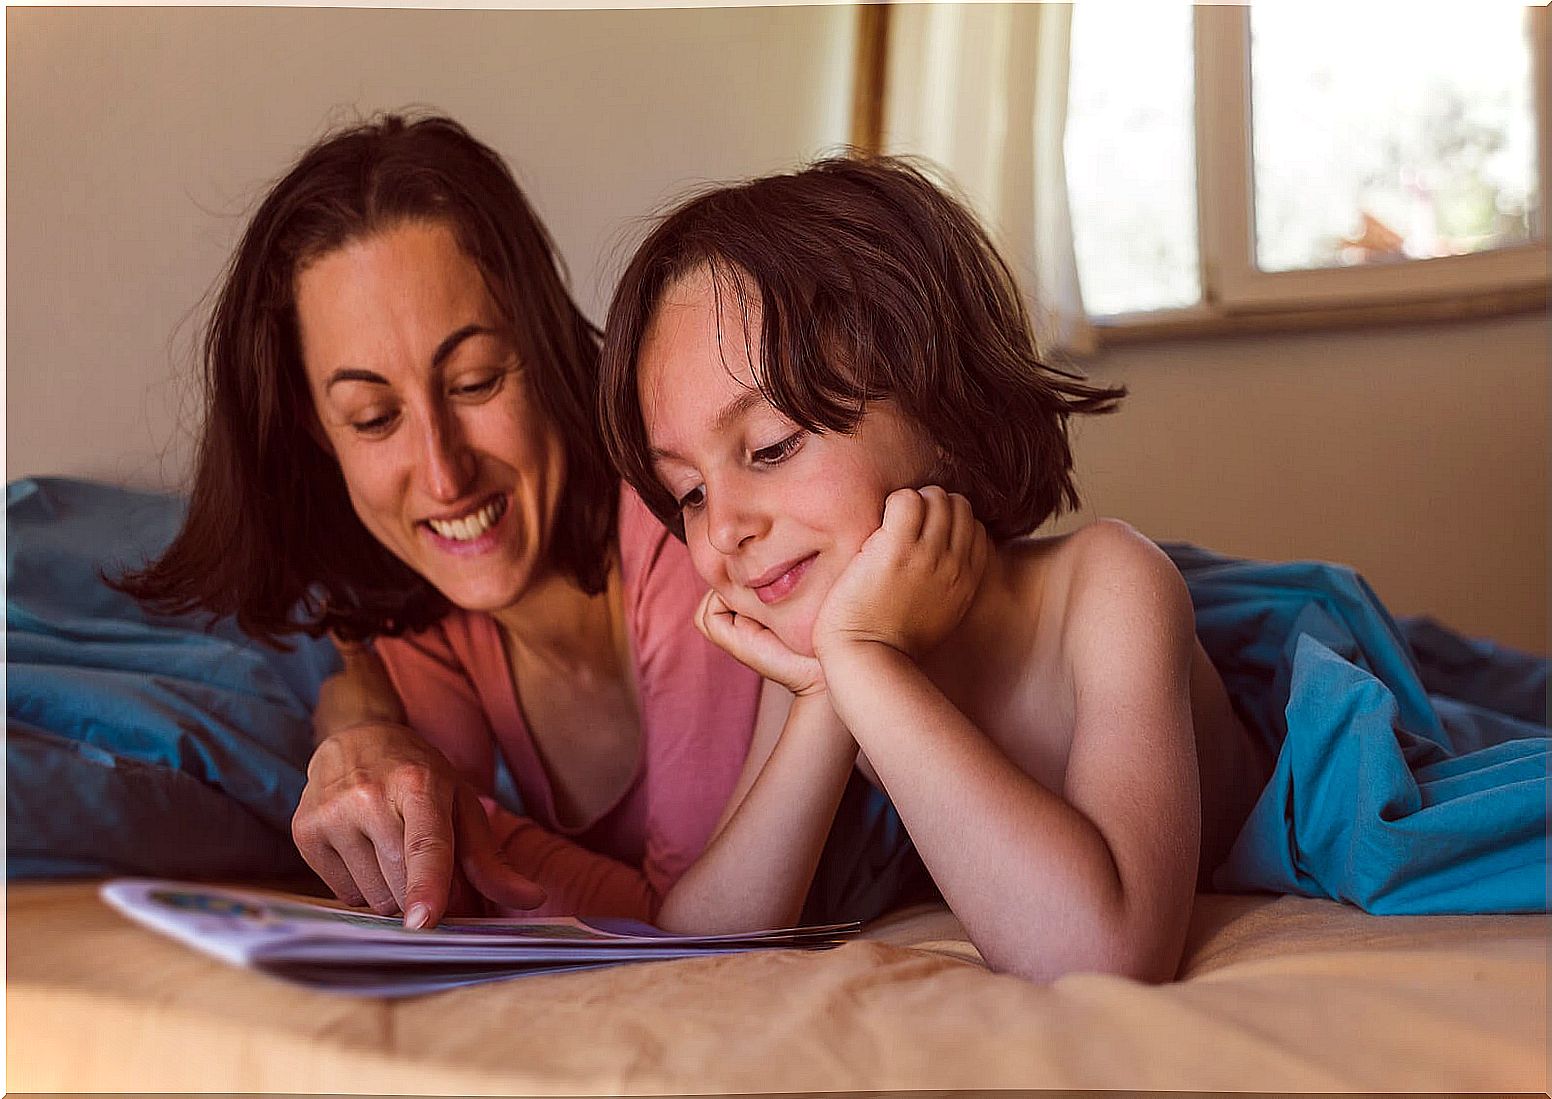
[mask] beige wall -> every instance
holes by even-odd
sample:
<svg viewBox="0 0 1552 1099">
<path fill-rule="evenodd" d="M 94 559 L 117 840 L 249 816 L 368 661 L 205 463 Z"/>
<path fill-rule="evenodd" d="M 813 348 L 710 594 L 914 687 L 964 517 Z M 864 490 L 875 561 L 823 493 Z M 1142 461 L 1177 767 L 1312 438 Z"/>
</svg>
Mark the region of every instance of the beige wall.
<svg viewBox="0 0 1552 1099">
<path fill-rule="evenodd" d="M 186 471 L 194 397 L 188 367 L 198 325 L 187 317 L 216 277 L 257 196 L 331 120 L 419 103 L 446 110 L 508 158 L 564 253 L 583 307 L 600 319 L 616 267 L 643 230 L 643 217 L 693 184 L 785 168 L 845 140 L 854 16 L 846 7 L 640 11 L 439 11 L 290 9 L 8 9 L 7 14 L 8 278 L 7 476 L 58 473 L 151 485 L 176 484 Z"/>
<path fill-rule="evenodd" d="M 55 472 L 143 484 L 177 484 L 187 465 L 189 312 L 214 279 L 253 199 L 334 113 L 423 101 L 451 112 L 510 158 L 568 258 L 581 300 L 597 316 L 619 259 L 640 231 L 640 217 L 691 183 L 787 166 L 844 138 L 852 14 L 844 8 L 565 12 L 452 12 L 274 9 L 8 10 L 8 477 Z M 1544 651 L 1547 643 L 1548 327 L 1536 316 L 1485 323 L 1309 336 L 1190 342 L 1114 353 L 1089 366 L 1098 378 L 1125 380 L 1134 392 L 1121 415 L 1083 425 L 1076 450 L 1091 510 L 1126 518 L 1154 537 L 1190 539 L 1228 552 L 1276 558 L 1318 556 L 1355 563 L 1399 612 L 1431 612 L 1466 629 Z"/>
<path fill-rule="evenodd" d="M 1457 627 L 1542 652 L 1547 650 L 1549 489 L 1549 327 L 1544 315 L 1526 315 L 1485 322 L 1359 332 L 1190 342 L 1113 352 L 1087 367 L 1096 379 L 1125 382 L 1132 391 L 1119 414 L 1083 423 L 1075 452 L 1089 511 L 1123 517 L 1155 538 L 1185 539 L 1233 554 L 1277 559 L 1307 557 L 1341 560 L 1357 567 L 1397 613 L 1430 613 Z"/>
</svg>

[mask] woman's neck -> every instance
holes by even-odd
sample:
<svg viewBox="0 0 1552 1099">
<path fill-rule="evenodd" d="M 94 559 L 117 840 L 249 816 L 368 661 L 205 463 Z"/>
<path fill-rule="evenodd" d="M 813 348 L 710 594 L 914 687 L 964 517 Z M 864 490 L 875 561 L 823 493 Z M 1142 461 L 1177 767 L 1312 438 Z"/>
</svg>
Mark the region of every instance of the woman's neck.
<svg viewBox="0 0 1552 1099">
<path fill-rule="evenodd" d="M 617 567 L 611 567 L 605 591 L 594 594 L 587 593 L 568 575 L 554 572 L 534 582 L 518 602 L 493 614 L 505 637 L 509 652 L 515 657 L 571 672 L 612 670 L 618 662 L 618 648 L 622 619 Z"/>
</svg>

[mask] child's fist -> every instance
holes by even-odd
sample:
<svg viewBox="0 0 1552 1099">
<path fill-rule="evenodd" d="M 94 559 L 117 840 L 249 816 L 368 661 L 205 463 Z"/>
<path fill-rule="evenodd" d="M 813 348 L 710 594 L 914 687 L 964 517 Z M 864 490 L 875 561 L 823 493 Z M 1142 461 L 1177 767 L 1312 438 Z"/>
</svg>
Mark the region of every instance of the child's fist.
<svg viewBox="0 0 1552 1099">
<path fill-rule="evenodd" d="M 817 659 L 797 655 L 763 624 L 745 615 L 738 614 L 714 591 L 708 591 L 695 613 L 694 624 L 707 639 L 762 676 L 779 684 L 795 695 L 804 696 L 823 692 L 825 684 L 822 671 Z"/>
<path fill-rule="evenodd" d="M 820 610 L 814 628 L 814 647 L 822 662 L 828 649 L 854 642 L 883 643 L 917 660 L 941 643 L 961 621 L 976 594 L 989 555 L 989 538 L 965 498 L 934 485 L 895 491 L 886 499 L 882 522 L 834 584 Z"/>
</svg>

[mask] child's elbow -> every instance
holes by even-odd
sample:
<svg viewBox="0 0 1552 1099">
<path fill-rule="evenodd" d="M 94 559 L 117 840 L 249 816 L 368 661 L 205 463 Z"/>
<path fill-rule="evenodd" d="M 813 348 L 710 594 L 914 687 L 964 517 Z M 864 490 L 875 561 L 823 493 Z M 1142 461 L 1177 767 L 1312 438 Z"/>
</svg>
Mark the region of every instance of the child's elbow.
<svg viewBox="0 0 1552 1099">
<path fill-rule="evenodd" d="M 1172 955 L 1154 954 L 1119 959 L 1107 972 L 1113 975 L 1148 984 L 1163 984 L 1174 980 L 1178 970 L 1180 958 L 1178 952 Z"/>
<path fill-rule="evenodd" d="M 1148 944 L 1113 942 L 1089 944 L 1087 949 L 1071 951 L 1057 957 L 1043 956 L 1036 953 L 991 964 L 994 971 L 1020 977 L 1035 983 L 1048 983 L 1072 974 L 1094 974 L 1120 977 L 1146 984 L 1161 984 L 1174 980 L 1178 969 L 1182 951 Z"/>
</svg>

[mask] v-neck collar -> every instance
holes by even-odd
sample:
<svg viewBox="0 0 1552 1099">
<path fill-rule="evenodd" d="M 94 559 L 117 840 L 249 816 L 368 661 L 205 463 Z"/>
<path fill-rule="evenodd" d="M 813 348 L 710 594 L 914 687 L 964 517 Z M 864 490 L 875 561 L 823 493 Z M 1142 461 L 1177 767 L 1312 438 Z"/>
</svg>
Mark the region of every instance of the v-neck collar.
<svg viewBox="0 0 1552 1099">
<path fill-rule="evenodd" d="M 611 632 L 625 662 L 627 686 L 635 707 L 638 726 L 637 752 L 629 781 L 624 784 L 617 798 L 590 818 L 579 823 L 562 823 L 558 818 L 553 785 L 523 711 L 502 628 L 492 615 L 474 616 L 505 673 L 489 701 L 495 706 L 494 749 L 504 756 L 528 816 L 557 834 L 572 837 L 589 832 L 623 806 L 642 780 L 648 733 L 640 678 L 639 645 L 627 580 L 618 559 L 610 568 L 609 579 Z"/>
</svg>

